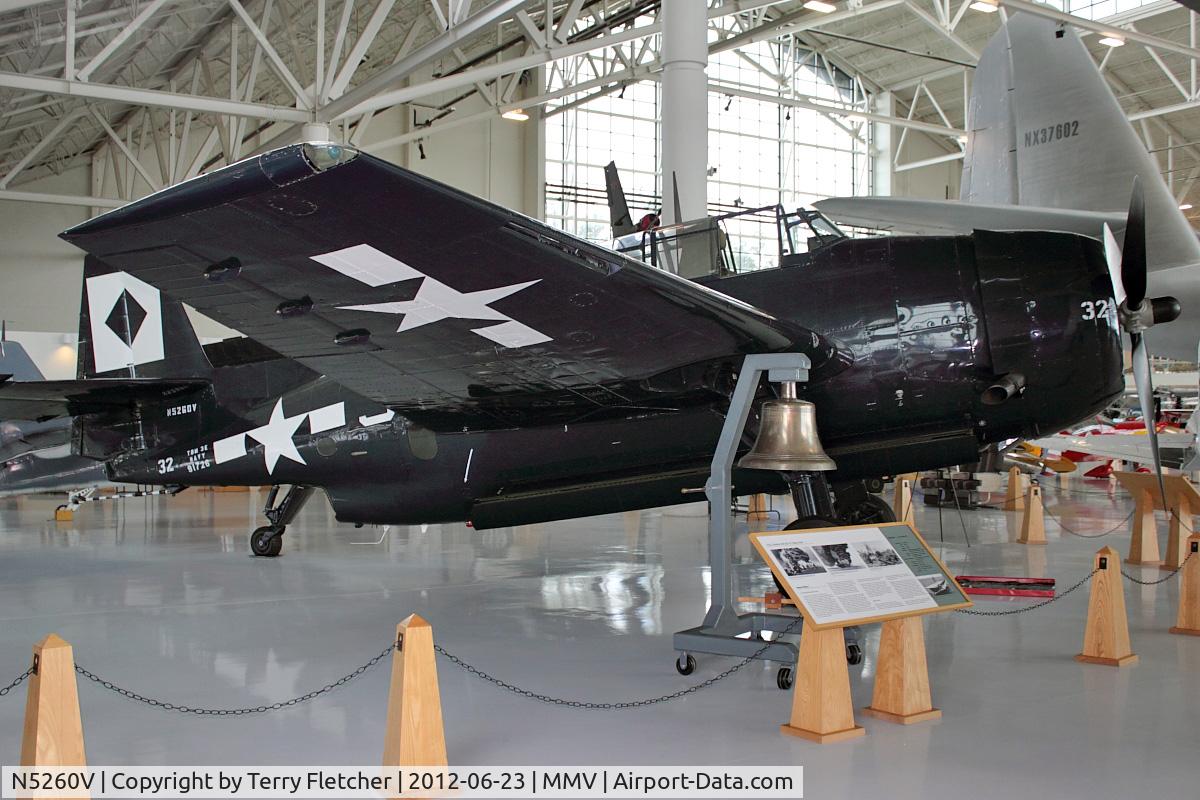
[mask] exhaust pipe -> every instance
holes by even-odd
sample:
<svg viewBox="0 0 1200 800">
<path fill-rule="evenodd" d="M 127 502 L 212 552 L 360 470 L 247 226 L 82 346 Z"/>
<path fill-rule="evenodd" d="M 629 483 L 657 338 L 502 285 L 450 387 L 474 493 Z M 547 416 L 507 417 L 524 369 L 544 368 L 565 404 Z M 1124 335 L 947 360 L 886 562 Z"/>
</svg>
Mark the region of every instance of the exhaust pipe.
<svg viewBox="0 0 1200 800">
<path fill-rule="evenodd" d="M 998 379 L 984 391 L 981 397 L 982 401 L 985 405 L 1000 405 L 1013 397 L 1021 394 L 1025 387 L 1025 379 L 1022 374 L 1013 372 L 1005 374 Z"/>
</svg>

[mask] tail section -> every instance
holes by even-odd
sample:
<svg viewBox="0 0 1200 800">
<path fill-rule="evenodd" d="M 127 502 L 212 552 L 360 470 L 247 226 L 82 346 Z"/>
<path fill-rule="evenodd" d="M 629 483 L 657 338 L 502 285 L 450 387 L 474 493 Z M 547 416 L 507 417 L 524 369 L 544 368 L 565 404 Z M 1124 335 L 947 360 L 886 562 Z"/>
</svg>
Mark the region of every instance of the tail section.
<svg viewBox="0 0 1200 800">
<path fill-rule="evenodd" d="M 976 70 L 968 127 L 971 139 L 964 165 L 961 200 L 982 204 L 1017 204 L 1021 206 L 1099 212 L 1121 211 L 1126 206 L 1135 175 L 1142 177 L 1147 207 L 1149 261 L 1153 270 L 1200 263 L 1200 244 L 1163 179 L 1158 165 L 1140 140 L 1076 32 L 1070 27 L 1061 30 L 1055 22 L 1026 14 L 1014 14 L 986 46 Z"/>
<path fill-rule="evenodd" d="M 45 377 L 19 342 L 7 340 L 6 325 L 0 321 L 0 375 L 9 376 L 12 380 L 23 381 L 42 381 Z"/>
<path fill-rule="evenodd" d="M 105 378 L 175 379 L 182 378 L 206 378 L 212 373 L 212 368 L 181 303 L 160 293 L 158 289 L 127 273 L 116 270 L 99 259 L 89 255 L 85 259 L 83 288 L 81 302 L 77 374 L 80 379 Z"/>
<path fill-rule="evenodd" d="M 614 239 L 635 232 L 636 228 L 632 220 L 615 162 L 610 162 L 604 169 L 605 174 L 607 202 L 610 212 L 610 220 Z"/>
</svg>

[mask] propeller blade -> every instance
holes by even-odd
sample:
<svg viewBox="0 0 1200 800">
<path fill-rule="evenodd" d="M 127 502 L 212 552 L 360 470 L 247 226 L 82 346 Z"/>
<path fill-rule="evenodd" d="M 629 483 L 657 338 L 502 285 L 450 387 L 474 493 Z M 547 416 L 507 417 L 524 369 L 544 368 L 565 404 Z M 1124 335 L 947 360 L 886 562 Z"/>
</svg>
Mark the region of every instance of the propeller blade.
<svg viewBox="0 0 1200 800">
<path fill-rule="evenodd" d="M 1134 379 L 1138 394 L 1144 423 L 1150 443 L 1154 469 L 1159 485 L 1164 508 L 1168 508 L 1165 492 L 1154 409 L 1154 390 L 1152 381 L 1150 357 L 1145 342 L 1145 337 L 1140 334 L 1132 334 L 1132 364 Z"/>
<path fill-rule="evenodd" d="M 1116 303 L 1119 307 L 1125 300 L 1126 296 L 1121 273 L 1122 261 L 1122 252 L 1109 226 L 1106 222 L 1103 226 L 1103 239 L 1105 255 Z"/>
<path fill-rule="evenodd" d="M 1121 265 L 1121 281 L 1126 294 L 1127 308 L 1136 309 L 1145 298 L 1147 287 L 1147 269 L 1145 223 L 1145 208 L 1144 195 L 1140 179 L 1135 176 L 1124 238 Z"/>
</svg>

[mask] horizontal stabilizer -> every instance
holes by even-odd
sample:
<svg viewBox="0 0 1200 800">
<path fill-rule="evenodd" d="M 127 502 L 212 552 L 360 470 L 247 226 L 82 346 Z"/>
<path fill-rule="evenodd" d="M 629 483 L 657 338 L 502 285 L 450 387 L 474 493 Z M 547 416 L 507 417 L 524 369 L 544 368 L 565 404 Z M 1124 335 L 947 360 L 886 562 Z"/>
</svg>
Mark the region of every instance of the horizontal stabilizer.
<svg viewBox="0 0 1200 800">
<path fill-rule="evenodd" d="M 1124 229 L 1126 215 L 1124 211 L 1104 212 L 1002 205 L 995 205 L 889 197 L 839 197 L 815 202 L 815 207 L 838 223 L 911 234 L 968 234 L 975 230 L 1009 231 L 1022 230 L 1040 230 L 1073 233 L 1099 237 L 1105 224 L 1117 231 Z"/>
<path fill-rule="evenodd" d="M 205 388 L 210 384 L 206 381 L 171 379 L 104 379 L 18 382 L 5 379 L 0 385 L 0 419 L 16 419 L 41 421 L 57 417 L 118 411 L 131 408 L 141 403 L 151 403 L 183 395 L 191 391 Z"/>
</svg>

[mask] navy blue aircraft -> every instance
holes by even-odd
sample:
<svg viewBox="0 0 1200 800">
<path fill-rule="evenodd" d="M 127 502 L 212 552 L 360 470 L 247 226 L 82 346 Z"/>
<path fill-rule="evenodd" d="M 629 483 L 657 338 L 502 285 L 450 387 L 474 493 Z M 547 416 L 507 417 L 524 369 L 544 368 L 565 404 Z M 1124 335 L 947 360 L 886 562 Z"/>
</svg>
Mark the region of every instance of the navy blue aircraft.
<svg viewBox="0 0 1200 800">
<path fill-rule="evenodd" d="M 800 396 L 815 403 L 821 439 L 839 467 L 828 483 L 832 521 L 878 519 L 884 504 L 863 490 L 863 479 L 976 460 L 983 444 L 1057 431 L 1106 407 L 1123 389 L 1119 315 L 1103 244 L 1075 233 L 1023 232 L 843 240 L 777 269 L 689 282 L 355 150 L 334 144 L 302 144 L 270 152 L 163 191 L 68 230 L 62 237 L 86 251 L 77 380 L 0 385 L 0 415 L 30 419 L 71 416 L 76 451 L 103 462 L 112 481 L 170 485 L 273 485 L 266 524 L 250 536 L 254 554 L 277 556 L 286 524 L 315 489 L 322 489 L 342 522 L 407 524 L 464 521 L 487 528 L 692 501 L 683 491 L 702 485 L 744 355 L 788 351 L 806 353 L 813 365 Z M 181 306 L 182 302 L 247 336 L 201 348 Z M 734 473 L 737 494 L 786 490 L 796 476 L 742 469 Z M 759 402 L 773 394 L 764 381 Z"/>
</svg>

